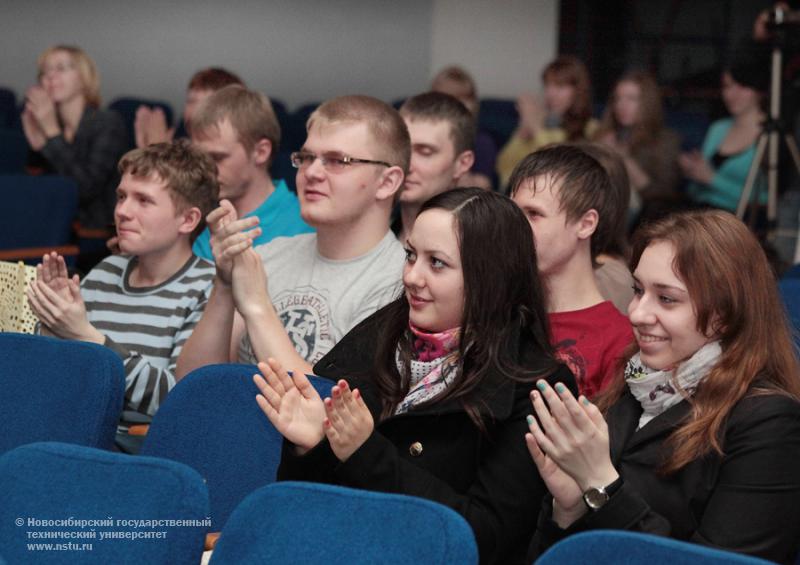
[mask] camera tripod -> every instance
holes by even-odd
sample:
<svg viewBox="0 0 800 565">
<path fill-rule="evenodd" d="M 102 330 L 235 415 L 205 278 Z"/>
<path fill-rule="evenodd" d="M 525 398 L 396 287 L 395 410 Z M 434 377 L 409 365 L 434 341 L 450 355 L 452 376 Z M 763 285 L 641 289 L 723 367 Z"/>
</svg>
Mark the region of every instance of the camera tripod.
<svg viewBox="0 0 800 565">
<path fill-rule="evenodd" d="M 782 36 L 784 21 L 784 12 L 777 8 L 774 15 L 774 32 L 771 63 L 770 104 L 769 115 L 762 125 L 762 130 L 758 138 L 755 155 L 748 173 L 737 208 L 736 215 L 743 220 L 749 203 L 758 203 L 759 190 L 755 188 L 756 179 L 766 156 L 767 160 L 767 234 L 769 238 L 773 237 L 776 224 L 777 212 L 779 146 L 781 139 L 785 142 L 798 173 L 800 173 L 800 153 L 795 139 L 786 129 L 781 119 L 781 84 L 783 51 L 782 46 Z M 750 215 L 751 227 L 755 220 L 756 206 L 752 206 Z"/>
</svg>

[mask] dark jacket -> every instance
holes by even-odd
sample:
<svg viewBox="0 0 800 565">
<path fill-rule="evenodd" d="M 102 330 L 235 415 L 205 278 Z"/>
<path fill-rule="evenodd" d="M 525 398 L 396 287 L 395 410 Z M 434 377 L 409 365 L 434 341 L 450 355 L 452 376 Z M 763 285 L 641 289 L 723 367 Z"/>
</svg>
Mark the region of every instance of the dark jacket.
<svg viewBox="0 0 800 565">
<path fill-rule="evenodd" d="M 448 400 L 379 421 L 381 406 L 377 391 L 368 378 L 356 379 L 351 376 L 372 373 L 382 310 L 352 329 L 314 368 L 315 373 L 333 379 L 344 378 L 360 389 L 377 425 L 368 440 L 343 464 L 338 461 L 325 441 L 304 456 L 298 456 L 285 444 L 277 479 L 324 482 L 377 491 L 413 495 L 442 503 L 460 513 L 474 530 L 482 563 L 522 563 L 546 489 L 525 446 L 526 416 L 532 412 L 529 396 L 535 380 L 523 384 L 496 373 L 481 383 L 475 397 L 481 404 L 481 412 L 492 417 L 485 419 L 489 436 L 482 435 L 456 400 Z M 528 337 L 518 340 L 519 360 L 534 373 L 546 365 L 546 360 Z M 574 378 L 565 366 L 559 365 L 559 369 L 546 379 L 552 384 L 562 382 L 574 391 L 576 387 Z"/>
<path fill-rule="evenodd" d="M 785 396 L 774 394 L 749 396 L 740 401 L 731 412 L 724 429 L 723 456 L 713 454 L 692 462 L 673 475 L 666 477 L 655 474 L 664 453 L 664 441 L 691 410 L 686 400 L 674 406 L 636 431 L 642 409 L 637 400 L 627 391 L 610 411 L 608 417 L 612 461 L 623 479 L 624 485 L 600 510 L 588 514 L 563 531 L 551 520 L 552 509 L 551 499 L 546 500 L 530 555 L 531 559 L 565 535 L 591 529 L 618 529 L 645 532 L 753 555 L 784 563 L 793 563 L 800 547 L 800 404 Z"/>
<path fill-rule="evenodd" d="M 78 219 L 84 228 L 105 228 L 112 222 L 119 176 L 117 166 L 119 159 L 127 151 L 127 134 L 123 120 L 116 112 L 85 107 L 73 140 L 69 142 L 60 134 L 47 140 L 40 153 L 32 153 L 28 163 L 35 168 L 42 167 L 45 173 L 54 173 L 72 178 L 77 182 L 79 199 Z"/>
</svg>

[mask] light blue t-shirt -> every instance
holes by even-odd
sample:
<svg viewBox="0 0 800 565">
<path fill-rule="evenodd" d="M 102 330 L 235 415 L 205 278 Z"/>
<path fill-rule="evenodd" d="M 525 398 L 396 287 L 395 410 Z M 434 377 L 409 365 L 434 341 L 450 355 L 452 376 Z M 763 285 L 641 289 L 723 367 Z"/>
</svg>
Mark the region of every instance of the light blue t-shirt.
<svg viewBox="0 0 800 565">
<path fill-rule="evenodd" d="M 289 237 L 300 234 L 314 232 L 313 228 L 309 226 L 301 219 L 299 202 L 297 196 L 289 190 L 284 180 L 278 179 L 273 181 L 275 190 L 259 207 L 244 217 L 257 216 L 263 233 L 253 241 L 253 246 L 264 244 L 279 236 Z M 195 255 L 213 262 L 213 256 L 210 245 L 210 233 L 207 227 L 195 241 L 192 249 Z"/>
</svg>

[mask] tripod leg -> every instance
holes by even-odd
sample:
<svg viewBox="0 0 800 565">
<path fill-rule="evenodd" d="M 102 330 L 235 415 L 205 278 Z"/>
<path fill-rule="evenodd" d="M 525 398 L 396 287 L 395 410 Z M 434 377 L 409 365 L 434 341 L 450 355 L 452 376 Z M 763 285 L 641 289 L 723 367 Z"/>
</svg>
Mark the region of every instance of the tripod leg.
<svg viewBox="0 0 800 565">
<path fill-rule="evenodd" d="M 779 136 L 777 131 L 773 131 L 769 133 L 768 150 L 768 205 L 767 209 L 768 227 L 770 231 L 774 229 L 777 212 L 778 167 Z M 756 198 L 754 203 L 758 204 L 758 199 Z"/>
<path fill-rule="evenodd" d="M 789 149 L 791 155 L 796 169 L 799 174 L 800 172 L 800 152 L 798 149 L 797 143 L 794 137 L 789 133 L 785 133 L 784 137 L 786 144 Z"/>
<path fill-rule="evenodd" d="M 739 219 L 743 219 L 746 208 L 750 201 L 754 186 L 756 177 L 762 162 L 768 139 L 768 137 L 763 132 L 759 137 L 754 157 L 744 185 L 742 191 L 737 208 L 736 215 Z"/>
</svg>

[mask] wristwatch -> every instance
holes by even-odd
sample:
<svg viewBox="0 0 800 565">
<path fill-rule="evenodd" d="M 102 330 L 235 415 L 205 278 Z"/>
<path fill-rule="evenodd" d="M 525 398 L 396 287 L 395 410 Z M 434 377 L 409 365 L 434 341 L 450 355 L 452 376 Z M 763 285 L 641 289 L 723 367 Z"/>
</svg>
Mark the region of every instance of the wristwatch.
<svg viewBox="0 0 800 565">
<path fill-rule="evenodd" d="M 607 503 L 611 496 L 617 492 L 621 487 L 623 483 L 623 479 L 620 475 L 615 481 L 605 487 L 589 487 L 583 494 L 583 500 L 589 509 L 595 511 L 600 509 Z"/>
</svg>

